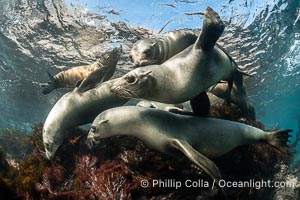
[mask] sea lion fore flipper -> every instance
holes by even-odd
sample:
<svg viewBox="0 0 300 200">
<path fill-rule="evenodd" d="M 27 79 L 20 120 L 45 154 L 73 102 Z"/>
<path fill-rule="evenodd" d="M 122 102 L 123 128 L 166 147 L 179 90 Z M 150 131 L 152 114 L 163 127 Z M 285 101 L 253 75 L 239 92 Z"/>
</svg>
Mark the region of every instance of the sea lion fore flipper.
<svg viewBox="0 0 300 200">
<path fill-rule="evenodd" d="M 87 76 L 80 84 L 77 89 L 78 92 L 81 93 L 93 88 L 97 85 L 108 80 L 111 77 L 107 74 L 111 71 L 110 68 L 108 66 L 104 66 L 94 71 Z"/>
<path fill-rule="evenodd" d="M 229 79 L 231 80 L 228 80 L 228 87 L 227 91 L 226 104 L 229 105 L 230 105 L 231 100 L 230 97 L 233 85 L 233 79 Z"/>
<path fill-rule="evenodd" d="M 76 88 L 80 86 L 83 81 L 84 80 L 81 80 L 77 81 L 77 82 L 75 86 Z"/>
<path fill-rule="evenodd" d="M 207 94 L 205 90 L 204 92 L 202 92 L 198 95 L 192 99 L 190 101 L 191 106 L 194 114 L 197 116 L 207 116 L 209 114 L 210 106 L 210 102 Z"/>
<path fill-rule="evenodd" d="M 184 109 L 176 108 L 170 108 L 168 111 L 172 113 L 177 114 L 190 116 L 194 116 L 196 115 L 192 112 L 183 110 Z"/>
<path fill-rule="evenodd" d="M 191 161 L 202 169 L 207 174 L 214 180 L 219 180 L 221 177 L 220 173 L 217 166 L 215 165 L 213 161 L 212 161 L 208 158 L 200 153 L 196 150 L 187 142 L 183 140 L 176 139 L 172 139 L 171 144 L 172 147 L 180 151 Z"/>
<path fill-rule="evenodd" d="M 200 153 L 196 150 L 187 142 L 183 140 L 176 139 L 172 139 L 171 144 L 171 146 L 180 151 L 191 161 L 198 166 L 208 175 L 209 175 L 223 195 L 224 199 L 227 199 L 227 196 L 224 190 L 219 184 L 219 180 L 221 179 L 221 175 L 217 166 L 208 158 Z"/>
<path fill-rule="evenodd" d="M 213 49 L 216 42 L 219 38 L 223 32 L 225 28 L 225 25 L 218 15 L 212 8 L 208 7 L 207 8 L 204 16 L 204 20 L 202 30 L 195 44 L 195 48 L 201 48 L 206 51 L 206 50 L 210 50 Z"/>
</svg>

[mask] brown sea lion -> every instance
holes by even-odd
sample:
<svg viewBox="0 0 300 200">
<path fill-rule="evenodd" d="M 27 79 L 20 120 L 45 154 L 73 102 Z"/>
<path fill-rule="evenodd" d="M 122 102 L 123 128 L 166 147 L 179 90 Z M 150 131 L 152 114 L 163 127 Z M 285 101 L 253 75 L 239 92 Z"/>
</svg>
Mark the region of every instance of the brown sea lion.
<svg viewBox="0 0 300 200">
<path fill-rule="evenodd" d="M 67 70 L 60 72 L 54 76 L 53 76 L 48 72 L 49 77 L 51 81 L 45 86 L 42 87 L 44 87 L 42 91 L 43 94 L 47 94 L 54 90 L 54 89 L 61 88 L 75 88 L 75 87 L 78 82 L 79 81 L 83 80 L 87 77 L 92 73 L 95 73 L 96 77 L 99 73 L 103 76 L 103 80 L 105 81 L 110 79 L 113 75 L 115 71 L 117 62 L 118 62 L 120 56 L 122 51 L 122 47 L 117 47 L 112 50 L 107 52 L 96 62 L 90 65 L 88 65 L 73 67 Z"/>
</svg>

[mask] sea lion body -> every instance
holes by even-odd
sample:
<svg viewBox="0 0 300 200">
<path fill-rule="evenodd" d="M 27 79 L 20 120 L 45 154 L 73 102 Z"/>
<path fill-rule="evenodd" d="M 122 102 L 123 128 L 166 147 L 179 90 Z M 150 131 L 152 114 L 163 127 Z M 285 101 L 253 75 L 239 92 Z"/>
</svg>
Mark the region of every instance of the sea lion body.
<svg viewBox="0 0 300 200">
<path fill-rule="evenodd" d="M 178 30 L 169 32 L 160 37 L 154 38 L 148 38 L 142 39 L 136 42 L 133 46 L 130 52 L 130 57 L 135 67 L 139 67 L 154 64 L 160 64 L 164 62 L 176 54 L 180 52 L 192 44 L 194 44 L 197 39 L 198 35 L 197 33 L 191 30 L 186 30 Z"/>
<path fill-rule="evenodd" d="M 94 88 L 89 90 L 82 93 L 78 92 L 76 88 L 72 91 L 64 95 L 58 100 L 49 113 L 44 124 L 43 131 L 43 140 L 45 147 L 47 159 L 52 159 L 57 149 L 61 145 L 64 135 L 64 131 L 68 129 L 73 127 L 78 126 L 92 122 L 95 117 L 100 113 L 105 110 L 116 106 L 120 106 L 124 104 L 129 100 L 121 98 L 115 96 L 110 90 L 110 86 L 117 80 L 111 80 L 101 84 Z"/>
<path fill-rule="evenodd" d="M 87 65 L 72 67 L 70 69 L 66 70 L 60 72 L 54 76 L 53 77 L 57 82 L 57 88 L 75 88 L 77 82 L 84 79 L 92 72 L 102 67 L 103 67 L 103 65 L 100 61 L 96 61 L 96 62 L 90 65 Z"/>
<path fill-rule="evenodd" d="M 260 129 L 244 124 L 236 122 L 218 119 L 195 117 L 175 114 L 161 110 L 130 106 L 122 106 L 124 107 L 113 108 L 105 111 L 96 117 L 92 124 L 88 137 L 89 143 L 93 144 L 95 140 L 110 137 L 116 135 L 125 135 L 134 136 L 143 141 L 149 147 L 153 149 L 164 153 L 173 155 L 174 150 L 180 151 L 195 164 L 200 167 L 213 179 L 218 183 L 221 176 L 217 167 L 209 158 L 215 158 L 225 154 L 236 147 L 243 145 L 261 142 L 265 142 L 280 148 L 286 148 L 286 143 L 288 139 L 290 130 L 271 132 L 266 132 Z M 125 115 L 130 117 L 123 118 Z"/>
<path fill-rule="evenodd" d="M 92 73 L 98 71 L 96 70 L 101 70 L 101 68 L 105 68 L 106 72 L 105 73 L 104 81 L 109 80 L 113 75 L 115 71 L 117 62 L 118 62 L 120 56 L 122 51 L 122 47 L 117 47 L 112 50 L 105 53 L 102 56 L 99 60 L 94 63 L 90 65 L 87 65 L 72 67 L 69 69 L 60 72 L 54 76 L 53 76 L 48 73 L 49 77 L 52 80 L 45 86 L 43 86 L 43 94 L 47 94 L 54 90 L 54 89 L 61 88 L 75 88 L 78 82 L 83 80 L 87 77 Z"/>
<path fill-rule="evenodd" d="M 123 107 L 114 108 L 104 111 L 96 118 L 92 124 L 92 126 L 96 127 L 97 134 L 90 132 L 89 138 L 96 138 L 101 135 L 101 138 L 105 137 L 109 137 L 113 135 L 132 135 L 139 138 L 153 148 L 158 149 L 164 153 L 167 149 L 165 144 L 172 138 L 174 138 L 186 141 L 198 151 L 209 158 L 215 158 L 223 155 L 235 148 L 239 146 L 269 140 L 273 132 L 267 132 L 252 126 L 241 123 L 226 120 L 210 118 L 198 117 L 176 114 L 157 109 L 152 109 L 140 107 L 128 106 L 121 106 Z M 109 120 L 104 127 L 98 123 L 103 120 Z M 131 116 L 127 118 L 121 117 L 125 115 Z"/>
<path fill-rule="evenodd" d="M 196 96 L 221 80 L 227 80 L 232 78 L 232 73 L 235 69 L 234 64 L 230 61 L 225 53 L 216 47 L 211 52 L 204 52 L 201 48 L 197 49 L 192 45 L 160 65 L 151 65 L 135 69 L 125 75 L 113 85 L 112 89 L 116 94 L 126 98 L 138 98 L 165 103 L 181 103 L 189 100 Z M 134 79 L 132 83 L 126 81 L 131 78 Z"/>
</svg>

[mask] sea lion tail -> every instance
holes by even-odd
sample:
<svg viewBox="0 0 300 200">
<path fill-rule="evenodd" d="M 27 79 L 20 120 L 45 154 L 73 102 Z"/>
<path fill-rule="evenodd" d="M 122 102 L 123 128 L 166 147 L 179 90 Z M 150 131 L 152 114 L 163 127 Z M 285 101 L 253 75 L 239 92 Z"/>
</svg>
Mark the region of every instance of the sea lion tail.
<svg viewBox="0 0 300 200">
<path fill-rule="evenodd" d="M 271 132 L 270 132 L 269 136 L 267 140 L 267 144 L 268 143 L 273 146 L 279 149 L 280 151 L 285 152 L 287 151 L 288 147 L 289 137 L 292 137 L 289 133 L 293 131 L 294 130 L 288 129 L 284 130 L 277 131 Z"/>
</svg>

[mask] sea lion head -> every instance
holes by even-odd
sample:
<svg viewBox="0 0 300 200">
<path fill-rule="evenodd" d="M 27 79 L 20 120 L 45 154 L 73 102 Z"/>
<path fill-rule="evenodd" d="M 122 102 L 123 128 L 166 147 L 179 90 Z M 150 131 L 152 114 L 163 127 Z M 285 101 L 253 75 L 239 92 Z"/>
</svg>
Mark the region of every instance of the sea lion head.
<svg viewBox="0 0 300 200">
<path fill-rule="evenodd" d="M 154 64 L 158 64 L 157 57 L 158 51 L 159 53 L 159 48 L 157 42 L 154 41 L 150 39 L 142 39 L 144 40 L 137 41 L 133 46 L 130 52 L 129 56 L 135 67 L 139 67 Z"/>
<path fill-rule="evenodd" d="M 55 123 L 47 123 L 47 119 L 44 125 L 42 133 L 43 133 L 43 142 L 45 149 L 45 153 L 46 157 L 50 160 L 53 159 L 56 152 L 60 145 L 62 144 L 63 140 L 63 134 L 60 126 L 56 126 Z M 54 122 L 55 122 L 55 120 L 51 121 Z"/>
<path fill-rule="evenodd" d="M 114 127 L 110 125 L 110 121 L 109 119 L 105 119 L 101 114 L 99 118 L 99 115 L 94 121 L 91 126 L 89 133 L 88 132 L 87 142 L 89 146 L 89 147 L 93 147 L 93 146 L 96 142 L 97 141 L 103 138 L 110 137 L 108 136 L 112 136 L 112 130 L 110 130 Z"/>
<path fill-rule="evenodd" d="M 132 71 L 131 71 L 122 77 L 111 86 L 111 91 L 121 98 L 143 98 L 147 96 L 150 93 L 154 83 L 154 79 L 151 75 L 152 70 L 144 70 L 143 68 L 139 68 Z"/>
<path fill-rule="evenodd" d="M 111 50 L 104 53 L 99 60 L 99 61 L 102 65 L 115 66 L 116 66 L 117 63 L 122 52 L 122 46 L 118 47 L 116 47 Z"/>
<path fill-rule="evenodd" d="M 126 110 L 128 109 L 121 107 L 116 107 L 118 108 L 113 108 L 105 111 L 99 114 L 92 123 L 90 130 L 88 134 L 87 141 L 88 146 L 91 148 L 101 139 L 113 136 L 121 133 L 125 131 L 126 131 L 126 127 L 130 126 L 128 123 L 127 125 L 128 119 L 124 119 L 123 115 L 125 117 L 128 113 L 129 114 Z"/>
</svg>

